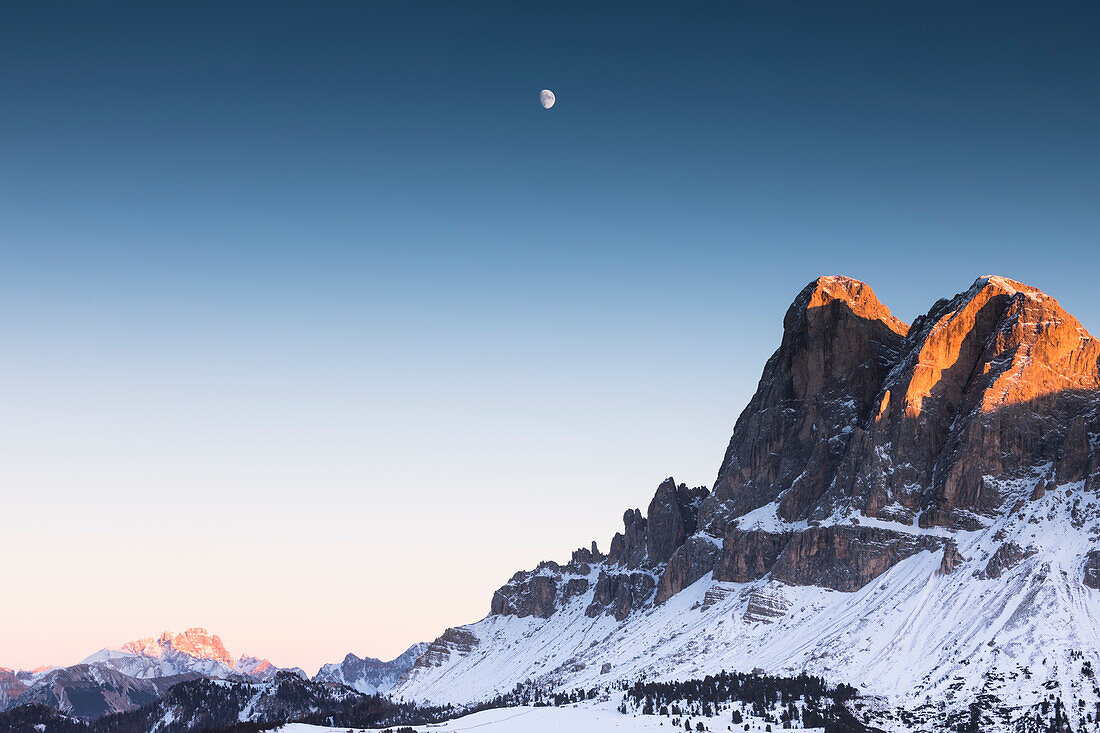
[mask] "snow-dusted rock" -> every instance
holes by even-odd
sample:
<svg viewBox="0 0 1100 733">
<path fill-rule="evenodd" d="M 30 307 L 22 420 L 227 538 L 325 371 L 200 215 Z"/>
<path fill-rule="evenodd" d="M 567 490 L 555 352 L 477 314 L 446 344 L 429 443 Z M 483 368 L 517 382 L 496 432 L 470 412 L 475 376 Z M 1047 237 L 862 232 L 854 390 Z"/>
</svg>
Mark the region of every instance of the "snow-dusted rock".
<svg viewBox="0 0 1100 733">
<path fill-rule="evenodd" d="M 313 679 L 314 682 L 329 682 L 343 684 L 365 694 L 384 693 L 394 686 L 398 681 L 428 649 L 429 643 L 418 643 L 413 645 L 395 659 L 386 662 L 370 657 L 361 658 L 353 654 L 349 653 L 342 662 L 323 665 Z"/>
<path fill-rule="evenodd" d="M 140 639 L 129 642 L 116 649 L 104 648 L 84 659 L 82 663 L 113 669 L 135 678 L 148 679 L 190 673 L 196 673 L 206 677 L 225 678 L 241 676 L 264 680 L 271 679 L 279 669 L 268 660 L 244 655 L 235 660 L 218 636 L 209 633 L 206 629 L 194 627 L 182 632 L 163 632 L 160 636 Z M 290 670 L 305 676 L 301 669 Z"/>
</svg>

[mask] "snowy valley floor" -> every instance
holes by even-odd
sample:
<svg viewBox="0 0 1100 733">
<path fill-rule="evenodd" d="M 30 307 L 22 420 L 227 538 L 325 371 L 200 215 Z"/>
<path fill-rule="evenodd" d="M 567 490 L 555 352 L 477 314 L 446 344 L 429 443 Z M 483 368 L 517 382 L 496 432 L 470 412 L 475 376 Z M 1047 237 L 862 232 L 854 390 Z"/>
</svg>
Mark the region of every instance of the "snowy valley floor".
<svg viewBox="0 0 1100 733">
<path fill-rule="evenodd" d="M 620 714 L 611 703 L 583 704 L 561 707 L 515 707 L 483 711 L 435 725 L 412 727 L 419 733 L 452 733 L 475 730 L 484 733 L 597 733 L 614 730 L 623 731 L 683 730 L 683 724 L 673 726 L 670 718 L 661 716 Z M 347 728 L 332 728 L 302 724 L 291 724 L 279 729 L 280 733 L 323 733 L 327 731 L 347 731 Z M 727 714 L 719 717 L 692 719 L 692 730 L 699 720 L 711 731 L 728 731 L 731 722 Z M 735 729 L 742 730 L 764 731 L 767 724 L 762 719 L 747 718 Z M 379 731 L 388 729 L 350 729 L 357 731 Z M 824 729 L 802 729 L 819 732 Z M 780 728 L 772 723 L 772 730 Z"/>
</svg>

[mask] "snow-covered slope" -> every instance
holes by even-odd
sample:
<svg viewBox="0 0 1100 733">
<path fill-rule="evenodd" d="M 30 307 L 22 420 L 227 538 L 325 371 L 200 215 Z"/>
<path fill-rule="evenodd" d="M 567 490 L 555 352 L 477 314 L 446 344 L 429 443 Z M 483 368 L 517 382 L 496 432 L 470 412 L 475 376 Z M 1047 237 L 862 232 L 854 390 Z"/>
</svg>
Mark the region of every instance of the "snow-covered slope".
<svg viewBox="0 0 1100 733">
<path fill-rule="evenodd" d="M 396 692 L 405 698 L 438 701 L 483 699 L 510 689 L 520 680 L 533 679 L 564 688 L 605 684 L 617 679 L 634 680 L 642 673 L 661 678 L 693 678 L 717 671 L 762 669 L 772 674 L 795 674 L 802 671 L 857 685 L 864 694 L 881 697 L 883 706 L 917 709 L 930 702 L 969 704 L 979 694 L 994 694 L 1011 706 L 1030 706 L 1054 689 L 1065 700 L 1083 700 L 1090 710 L 1098 700 L 1093 679 L 1082 672 L 1085 663 L 1100 669 L 1100 595 L 1080 583 L 1080 568 L 1097 526 L 1095 497 L 1081 503 L 1078 513 L 1092 517 L 1087 527 L 1078 527 L 1063 501 L 1065 488 L 1057 490 L 1024 511 L 982 531 L 959 533 L 959 551 L 967 559 L 950 574 L 940 573 L 941 555 L 927 550 L 902 561 L 868 585 L 851 594 L 812 586 L 791 586 L 764 579 L 747 583 L 714 582 L 709 575 L 665 602 L 620 622 L 609 616 L 589 617 L 584 614 L 593 592 L 575 598 L 552 618 L 493 616 L 463 628 L 478 639 L 472 650 L 435 667 L 420 667 Z M 982 577 L 998 546 L 1011 539 L 1038 552 L 997 578 Z"/>
<path fill-rule="evenodd" d="M 491 709 L 456 718 L 442 723 L 408 728 L 419 733 L 453 733 L 475 730 L 484 733 L 601 733 L 605 731 L 642 731 L 669 730 L 672 720 L 671 716 L 665 716 L 619 712 L 616 701 L 602 702 L 590 701 L 561 707 L 533 707 L 525 706 Z M 710 731 L 725 731 L 730 729 L 731 717 L 727 709 L 708 715 L 689 715 L 693 731 L 700 722 Z M 304 724 L 290 724 L 276 730 L 282 733 L 324 733 L 337 729 Z M 767 721 L 744 712 L 740 717 L 745 730 L 764 731 L 771 727 Z M 803 727 L 795 720 L 794 729 L 815 733 L 823 733 L 824 728 Z M 682 729 L 681 717 L 677 716 L 675 729 Z M 393 730 L 387 729 L 365 729 L 363 733 L 374 730 Z M 744 706 L 734 705 L 740 711 L 745 710 Z"/>
<path fill-rule="evenodd" d="M 623 715 L 608 704 L 580 704 L 566 707 L 517 707 L 486 710 L 439 724 L 411 727 L 418 733 L 452 733 L 474 730 L 485 733 L 599 733 L 606 731 L 669 731 L 669 718 L 652 715 Z M 281 733 L 326 733 L 337 729 L 303 724 L 291 724 L 277 729 Z M 706 722 L 710 730 L 727 730 L 729 719 L 696 718 L 694 722 Z M 763 731 L 766 724 L 761 720 L 745 718 L 752 730 Z M 819 733 L 823 730 L 810 728 L 801 730 Z"/>
</svg>

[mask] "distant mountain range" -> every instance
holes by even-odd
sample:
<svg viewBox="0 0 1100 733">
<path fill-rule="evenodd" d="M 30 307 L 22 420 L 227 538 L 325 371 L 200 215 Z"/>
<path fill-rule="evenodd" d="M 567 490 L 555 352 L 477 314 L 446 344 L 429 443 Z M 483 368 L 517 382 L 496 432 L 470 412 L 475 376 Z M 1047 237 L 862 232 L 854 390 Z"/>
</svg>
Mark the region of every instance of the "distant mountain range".
<svg viewBox="0 0 1100 733">
<path fill-rule="evenodd" d="M 428 643 L 419 643 L 412 646 L 396 659 L 386 662 L 373 658 L 360 658 L 350 653 L 339 664 L 325 664 L 312 679 L 318 682 L 330 682 L 345 685 L 365 694 L 373 694 L 384 693 L 390 690 L 428 648 Z"/>
<path fill-rule="evenodd" d="M 268 660 L 243 655 L 235 660 L 229 653 L 219 637 L 202 628 L 192 628 L 180 633 L 165 632 L 156 638 L 145 638 L 130 642 L 117 649 L 105 648 L 84 659 L 83 664 L 111 668 L 130 676 L 145 679 L 192 673 L 208 677 L 227 678 L 243 677 L 264 680 L 272 678 L 278 669 Z M 288 670 L 306 677 L 306 673 L 297 667 Z"/>
<path fill-rule="evenodd" d="M 0 668 L 0 710 L 31 704 L 38 704 L 81 719 L 94 719 L 108 714 L 134 710 L 162 697 L 171 686 L 184 681 L 203 679 L 227 680 L 245 683 L 270 682 L 279 674 L 308 680 L 308 675 L 300 668 L 278 668 L 268 660 L 244 655 L 234 659 L 218 636 L 196 627 L 180 633 L 164 632 L 159 637 L 139 639 L 115 648 L 103 648 L 74 666 L 21 671 Z M 428 644 L 416 644 L 394 660 L 387 662 L 348 654 L 342 662 L 324 665 L 314 680 L 320 684 L 338 684 L 369 695 L 389 690 L 412 665 Z"/>
<path fill-rule="evenodd" d="M 114 671 L 87 665 L 60 670 L 62 678 L 80 678 L 55 697 L 51 689 L 35 687 L 36 693 L 18 706 L 0 712 L 0 731 L 26 733 L 189 733 L 204 731 L 239 731 L 247 733 L 281 727 L 287 720 L 347 728 L 378 728 L 404 722 L 434 722 L 454 715 L 452 708 L 425 708 L 364 694 L 340 684 L 315 682 L 283 670 L 267 681 L 226 680 L 193 675 L 193 679 L 163 678 L 139 680 Z M 118 713 L 104 712 L 104 704 L 124 693 L 132 703 L 148 699 L 144 704 Z M 59 713 L 57 707 L 67 707 L 74 712 Z"/>
<path fill-rule="evenodd" d="M 10 706 L 39 705 L 82 719 L 95 719 L 109 714 L 128 711 L 156 701 L 173 685 L 203 677 L 195 672 L 140 679 L 107 667 L 88 664 L 80 664 L 69 667 L 52 669 L 39 676 Z"/>
</svg>

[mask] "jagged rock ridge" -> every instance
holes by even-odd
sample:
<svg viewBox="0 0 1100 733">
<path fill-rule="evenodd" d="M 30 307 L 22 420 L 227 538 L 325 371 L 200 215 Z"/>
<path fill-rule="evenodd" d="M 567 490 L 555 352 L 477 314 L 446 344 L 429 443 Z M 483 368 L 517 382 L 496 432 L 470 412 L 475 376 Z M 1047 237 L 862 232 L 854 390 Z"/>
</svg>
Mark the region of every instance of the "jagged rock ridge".
<svg viewBox="0 0 1100 733">
<path fill-rule="evenodd" d="M 377 694 L 386 692 L 398 681 L 429 648 L 428 643 L 418 643 L 411 646 L 399 656 L 387 662 L 370 657 L 361 658 L 351 653 L 347 654 L 342 662 L 323 665 L 313 678 L 313 682 L 342 684 L 365 694 Z"/>
<path fill-rule="evenodd" d="M 109 714 L 132 710 L 157 700 L 174 684 L 203 677 L 195 672 L 149 679 L 139 679 L 103 666 L 81 664 L 70 667 L 50 670 L 19 696 L 12 706 L 38 704 L 81 719 L 95 719 Z"/>
<path fill-rule="evenodd" d="M 21 671 L 0 667 L 0 710 L 4 709 L 28 689 L 32 674 Z"/>
</svg>

